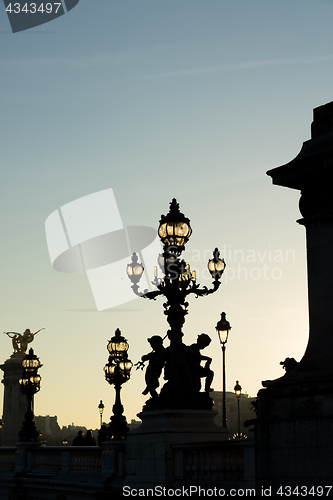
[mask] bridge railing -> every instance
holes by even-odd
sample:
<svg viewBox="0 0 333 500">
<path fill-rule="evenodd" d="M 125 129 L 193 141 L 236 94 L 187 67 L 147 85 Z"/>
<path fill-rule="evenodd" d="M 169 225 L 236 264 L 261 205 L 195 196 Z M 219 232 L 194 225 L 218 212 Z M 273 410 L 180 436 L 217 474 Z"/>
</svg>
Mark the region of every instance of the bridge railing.
<svg viewBox="0 0 333 500">
<path fill-rule="evenodd" d="M 173 445 L 174 455 L 174 477 L 176 482 L 180 484 L 201 484 L 205 483 L 246 484 L 254 484 L 255 478 L 254 443 L 252 440 L 233 440 L 231 441 L 205 443 L 185 443 Z"/>
<path fill-rule="evenodd" d="M 52 447 L 25 445 L 7 448 L 0 448 L 0 474 L 13 474 L 43 476 L 71 475 L 100 476 L 114 479 L 117 483 L 126 482 L 126 441 L 112 441 L 101 447 L 68 446 Z M 254 484 L 255 469 L 254 460 L 254 441 L 249 439 L 214 442 L 176 443 L 172 445 L 173 454 L 173 475 L 175 484 L 206 484 L 223 483 L 243 485 L 248 484 Z"/>
<path fill-rule="evenodd" d="M 103 447 L 79 446 L 46 447 L 23 444 L 16 447 L 0 448 L 0 473 L 5 471 L 9 472 L 32 473 L 48 475 L 60 474 L 77 474 L 100 475 L 106 475 L 110 477 L 124 477 L 125 473 L 125 453 L 126 441 L 113 441 Z"/>
</svg>

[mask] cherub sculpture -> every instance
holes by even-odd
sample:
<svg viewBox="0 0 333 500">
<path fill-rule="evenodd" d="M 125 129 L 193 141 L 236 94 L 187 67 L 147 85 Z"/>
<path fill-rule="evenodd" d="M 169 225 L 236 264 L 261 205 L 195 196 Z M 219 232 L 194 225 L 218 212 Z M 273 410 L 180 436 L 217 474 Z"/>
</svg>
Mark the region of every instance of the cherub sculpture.
<svg viewBox="0 0 333 500">
<path fill-rule="evenodd" d="M 26 329 L 23 334 L 15 332 L 4 332 L 8 337 L 12 339 L 12 344 L 14 351 L 11 358 L 20 358 L 24 356 L 28 348 L 28 344 L 33 341 L 36 334 L 45 328 L 43 328 L 33 333 L 29 330 L 31 329 Z"/>
<path fill-rule="evenodd" d="M 212 358 L 202 355 L 200 351 L 206 347 L 211 343 L 211 338 L 207 334 L 203 333 L 197 336 L 197 342 L 188 347 L 189 355 L 189 364 L 191 371 L 193 379 L 193 383 L 195 391 L 200 391 L 201 385 L 200 378 L 206 378 L 205 385 L 205 392 L 210 393 L 208 392 L 212 391 L 211 384 L 214 376 L 214 372 L 210 369 L 210 365 L 212 361 Z M 201 366 L 201 361 L 206 361 L 205 366 Z"/>
<path fill-rule="evenodd" d="M 165 364 L 166 358 L 165 349 L 163 345 L 163 338 L 157 335 L 155 335 L 148 339 L 153 351 L 147 354 L 142 356 L 140 364 L 142 365 L 145 361 L 149 361 L 148 367 L 147 367 L 145 375 L 146 387 L 142 394 L 147 395 L 149 392 L 153 399 L 158 397 L 158 394 L 156 390 L 159 385 L 159 378 L 161 374 L 163 368 Z"/>
</svg>

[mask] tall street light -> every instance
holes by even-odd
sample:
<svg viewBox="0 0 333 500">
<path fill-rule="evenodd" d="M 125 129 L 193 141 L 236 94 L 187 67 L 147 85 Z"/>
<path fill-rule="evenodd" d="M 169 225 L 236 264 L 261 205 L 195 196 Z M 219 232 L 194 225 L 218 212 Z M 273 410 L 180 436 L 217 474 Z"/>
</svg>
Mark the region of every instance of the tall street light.
<svg viewBox="0 0 333 500">
<path fill-rule="evenodd" d="M 127 425 L 126 417 L 123 414 L 124 409 L 121 403 L 120 392 L 122 384 L 129 380 L 132 363 L 128 358 L 127 352 L 129 347 L 127 340 L 122 336 L 120 331 L 118 328 L 109 342 L 107 348 L 110 353 L 108 363 L 104 366 L 105 377 L 108 383 L 115 386 L 116 395 L 113 407 L 113 412 L 107 432 L 107 438 L 117 440 L 126 439 L 126 436 L 129 429 Z"/>
<path fill-rule="evenodd" d="M 188 297 L 192 294 L 197 297 L 206 296 L 216 292 L 220 286 L 223 273 L 226 265 L 217 248 L 213 251 L 213 258 L 208 261 L 208 268 L 212 278 L 212 287 L 200 286 L 196 280 L 196 272 L 190 269 L 190 264 L 186 262 L 180 257 L 192 233 L 190 221 L 180 210 L 179 204 L 175 198 L 171 201 L 169 213 L 161 216 L 158 229 L 158 234 L 163 245 L 163 254 L 158 257 L 157 262 L 161 270 L 161 277 L 158 277 L 157 265 L 154 269 L 154 279 L 151 283 L 157 288 L 152 291 L 145 290 L 140 291 L 139 282 L 144 270 L 143 265 L 139 262 L 137 254 L 133 254 L 131 263 L 127 265 L 127 274 L 132 284 L 131 288 L 136 295 L 154 301 L 159 295 L 165 298 L 163 305 L 169 328 L 167 335 L 171 345 L 166 349 L 165 370 L 167 381 L 162 388 L 158 400 L 153 403 L 162 408 L 204 408 L 211 409 L 212 401 L 209 396 L 204 400 L 199 394 L 196 381 L 193 375 L 193 362 L 183 342 L 183 327 L 188 310 Z"/>
<path fill-rule="evenodd" d="M 102 427 L 102 417 L 104 409 L 104 405 L 101 399 L 100 402 L 98 406 L 99 411 L 100 415 L 100 427 Z"/>
<path fill-rule="evenodd" d="M 226 312 L 221 312 L 221 318 L 218 322 L 215 328 L 216 328 L 222 349 L 222 379 L 223 383 L 222 406 L 222 426 L 227 428 L 226 402 L 226 384 L 225 361 L 225 357 L 226 345 L 228 338 L 229 332 L 231 329 L 230 323 L 226 319 Z"/>
<path fill-rule="evenodd" d="M 34 353 L 33 349 L 31 348 L 28 353 L 22 361 L 23 371 L 23 376 L 19 379 L 20 389 L 27 397 L 28 403 L 28 407 L 25 415 L 25 419 L 22 425 L 22 428 L 19 434 L 20 441 L 25 442 L 39 442 L 39 433 L 36 428 L 36 425 L 34 421 L 33 402 L 34 395 L 40 390 L 40 384 L 41 378 L 38 374 L 38 369 L 42 366 L 38 358 Z"/>
<path fill-rule="evenodd" d="M 241 439 L 240 426 L 240 399 L 242 387 L 240 385 L 238 379 L 234 388 L 238 404 L 238 439 Z"/>
<path fill-rule="evenodd" d="M 188 313 L 188 303 L 185 299 L 188 295 L 203 296 L 216 292 L 220 285 L 220 281 L 226 265 L 217 248 L 213 251 L 213 258 L 208 263 L 208 269 L 213 279 L 213 286 L 210 290 L 205 286 L 201 288 L 196 281 L 196 272 L 190 270 L 190 265 L 179 259 L 192 232 L 189 219 L 180 212 L 178 202 L 174 198 L 170 204 L 169 214 L 161 216 L 158 233 L 163 245 L 164 253 L 157 259 L 162 271 L 162 278 L 157 278 L 157 267 L 154 271 L 155 278 L 152 284 L 156 286 L 157 290 L 140 292 L 138 284 L 144 271 L 144 267 L 138 260 L 137 254 L 133 254 L 131 263 L 127 265 L 127 274 L 132 283 L 132 289 L 137 296 L 154 300 L 159 296 L 164 296 L 167 300 L 163 305 L 170 328 L 167 335 L 172 344 L 182 342 L 183 333 L 182 328 L 185 321 L 185 317 Z"/>
</svg>

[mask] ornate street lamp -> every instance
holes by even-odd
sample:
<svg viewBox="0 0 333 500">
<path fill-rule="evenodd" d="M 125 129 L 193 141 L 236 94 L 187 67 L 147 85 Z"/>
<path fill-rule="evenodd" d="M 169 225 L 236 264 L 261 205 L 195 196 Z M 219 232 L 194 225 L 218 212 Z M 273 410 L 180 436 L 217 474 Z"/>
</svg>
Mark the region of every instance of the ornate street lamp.
<svg viewBox="0 0 333 500">
<path fill-rule="evenodd" d="M 163 304 L 170 328 L 168 335 L 171 344 L 182 342 L 182 329 L 189 304 L 185 300 L 188 295 L 193 294 L 198 297 L 208 295 L 217 291 L 220 285 L 220 281 L 226 265 L 223 259 L 220 259 L 218 249 L 213 250 L 213 258 L 208 263 L 208 268 L 213 278 L 213 286 L 210 290 L 205 286 L 201 288 L 196 282 L 196 273 L 191 271 L 189 264 L 179 258 L 192 233 L 189 219 L 180 212 L 178 201 L 174 198 L 170 204 L 170 211 L 166 216 L 162 214 L 159 225 L 158 233 L 163 244 L 163 254 L 158 257 L 159 266 L 163 271 L 162 279 L 157 277 L 157 266 L 154 271 L 155 278 L 152 284 L 156 286 L 157 290 L 140 292 L 138 284 L 144 270 L 142 263 L 139 263 L 137 255 L 133 254 L 131 263 L 127 265 L 127 274 L 132 283 L 132 289 L 136 295 L 146 298 L 155 300 L 160 294 L 168 300 Z"/>
<path fill-rule="evenodd" d="M 226 312 L 221 312 L 221 318 L 218 322 L 215 328 L 216 328 L 222 349 L 222 377 L 223 383 L 222 406 L 222 426 L 227 428 L 226 403 L 226 384 L 225 361 L 225 357 L 226 345 L 228 338 L 229 332 L 231 329 L 230 323 L 226 319 Z"/>
<path fill-rule="evenodd" d="M 208 263 L 208 269 L 214 279 L 220 279 L 224 271 L 226 265 L 224 259 L 220 259 L 220 253 L 216 247 L 213 253 L 213 259 L 210 259 Z"/>
<path fill-rule="evenodd" d="M 168 251 L 168 253 L 179 256 L 185 248 L 185 245 L 191 236 L 192 230 L 190 224 L 190 220 L 184 216 L 184 214 L 180 212 L 178 201 L 174 198 L 170 204 L 170 209 L 167 215 L 162 215 L 159 224 L 158 233 L 164 247 L 164 251 Z"/>
<path fill-rule="evenodd" d="M 122 336 L 120 330 L 116 329 L 114 338 L 113 336 L 108 344 L 107 348 L 110 353 L 108 363 L 104 366 L 105 377 L 108 383 L 115 386 L 116 395 L 113 407 L 113 412 L 107 432 L 107 438 L 116 440 L 125 439 L 129 428 L 128 429 L 126 418 L 123 414 L 124 409 L 121 403 L 120 392 L 122 384 L 129 380 L 132 363 L 128 358 L 127 352 L 129 347 L 127 340 Z"/>
<path fill-rule="evenodd" d="M 34 418 L 33 407 L 33 400 L 34 396 L 40 389 L 41 378 L 38 374 L 38 369 L 42 366 L 38 358 L 34 353 L 33 349 L 31 348 L 28 353 L 22 361 L 23 371 L 23 376 L 19 379 L 20 389 L 27 397 L 28 403 L 28 407 L 25 415 L 25 419 L 22 425 L 22 428 L 19 434 L 20 441 L 27 442 L 38 442 L 39 433 L 36 428 L 36 425 L 33 419 Z"/>
<path fill-rule="evenodd" d="M 144 270 L 143 266 L 139 263 L 137 255 L 134 253 L 132 257 L 132 259 L 131 263 L 127 265 L 127 273 L 133 284 L 133 285 L 137 285 L 137 284 L 140 280 Z"/>
<path fill-rule="evenodd" d="M 102 417 L 104 409 L 104 405 L 101 399 L 100 402 L 98 406 L 99 411 L 100 415 L 100 425 L 102 428 Z"/>
<path fill-rule="evenodd" d="M 240 426 L 240 400 L 242 387 L 240 385 L 238 379 L 234 388 L 238 404 L 238 439 L 241 439 Z"/>
<path fill-rule="evenodd" d="M 195 380 L 195 363 L 183 343 L 183 334 L 182 330 L 188 310 L 187 297 L 191 294 L 197 296 L 205 296 L 216 292 L 221 284 L 220 280 L 226 265 L 217 248 L 213 251 L 213 258 L 208 261 L 208 268 L 213 280 L 211 288 L 201 287 L 196 280 L 196 272 L 190 270 L 190 265 L 180 258 L 182 252 L 192 233 L 190 221 L 180 210 L 177 200 L 173 199 L 170 204 L 170 209 L 168 215 L 162 215 L 159 222 L 158 233 L 163 245 L 163 253 L 158 256 L 157 265 L 154 269 L 154 279 L 151 283 L 157 288 L 152 291 L 145 290 L 140 291 L 139 282 L 144 270 L 143 265 L 139 262 L 137 254 L 132 254 L 132 262 L 127 265 L 127 274 L 132 283 L 132 289 L 135 294 L 144 298 L 154 300 L 159 296 L 165 297 L 163 305 L 165 314 L 170 328 L 167 333 L 171 345 L 166 349 L 164 364 L 167 383 L 162 387 L 158 402 L 154 398 L 154 405 L 162 408 L 212 408 L 212 400 L 207 396 L 205 400 L 199 393 L 198 384 Z M 158 278 L 158 267 L 162 270 L 162 275 Z"/>
</svg>

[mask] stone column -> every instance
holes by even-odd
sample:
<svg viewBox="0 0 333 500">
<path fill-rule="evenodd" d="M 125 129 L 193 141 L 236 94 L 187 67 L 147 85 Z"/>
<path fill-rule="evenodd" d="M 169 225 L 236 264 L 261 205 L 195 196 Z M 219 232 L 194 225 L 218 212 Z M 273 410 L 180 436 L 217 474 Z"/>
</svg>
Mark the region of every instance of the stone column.
<svg viewBox="0 0 333 500">
<path fill-rule="evenodd" d="M 306 227 L 309 317 L 309 338 L 307 347 L 303 357 L 298 364 L 279 379 L 262 383 L 265 388 L 258 392 L 258 418 L 256 434 L 258 487 L 299 486 L 326 486 L 333 473 L 328 465 L 332 463 L 333 437 L 333 202 L 332 183 L 333 161 L 333 102 L 315 109 L 311 139 L 305 142 L 298 156 L 287 164 L 266 172 L 272 177 L 274 184 L 294 189 L 301 190 L 300 211 L 303 217 L 298 222 Z"/>
<path fill-rule="evenodd" d="M 333 201 L 332 184 L 333 162 L 333 102 L 314 109 L 314 120 L 312 124 L 312 138 L 304 143 L 299 155 L 293 160 L 287 164 L 267 172 L 272 178 L 274 184 L 300 190 L 301 196 L 299 205 L 300 211 L 303 216 L 298 222 L 306 227 L 309 311 L 310 329 L 308 347 L 299 367 L 303 372 L 320 373 L 333 371 L 333 265 Z"/>
<path fill-rule="evenodd" d="M 22 359 L 8 359 L 0 367 L 4 373 L 4 377 L 2 381 L 4 385 L 4 391 L 3 414 L 2 419 L 4 424 L 2 430 L 2 446 L 11 446 L 16 444 L 19 440 L 18 434 L 21 429 L 24 419 L 24 415 L 27 409 L 27 399 L 23 394 L 20 389 L 18 381 L 22 376 L 23 371 L 22 364 Z"/>
</svg>

